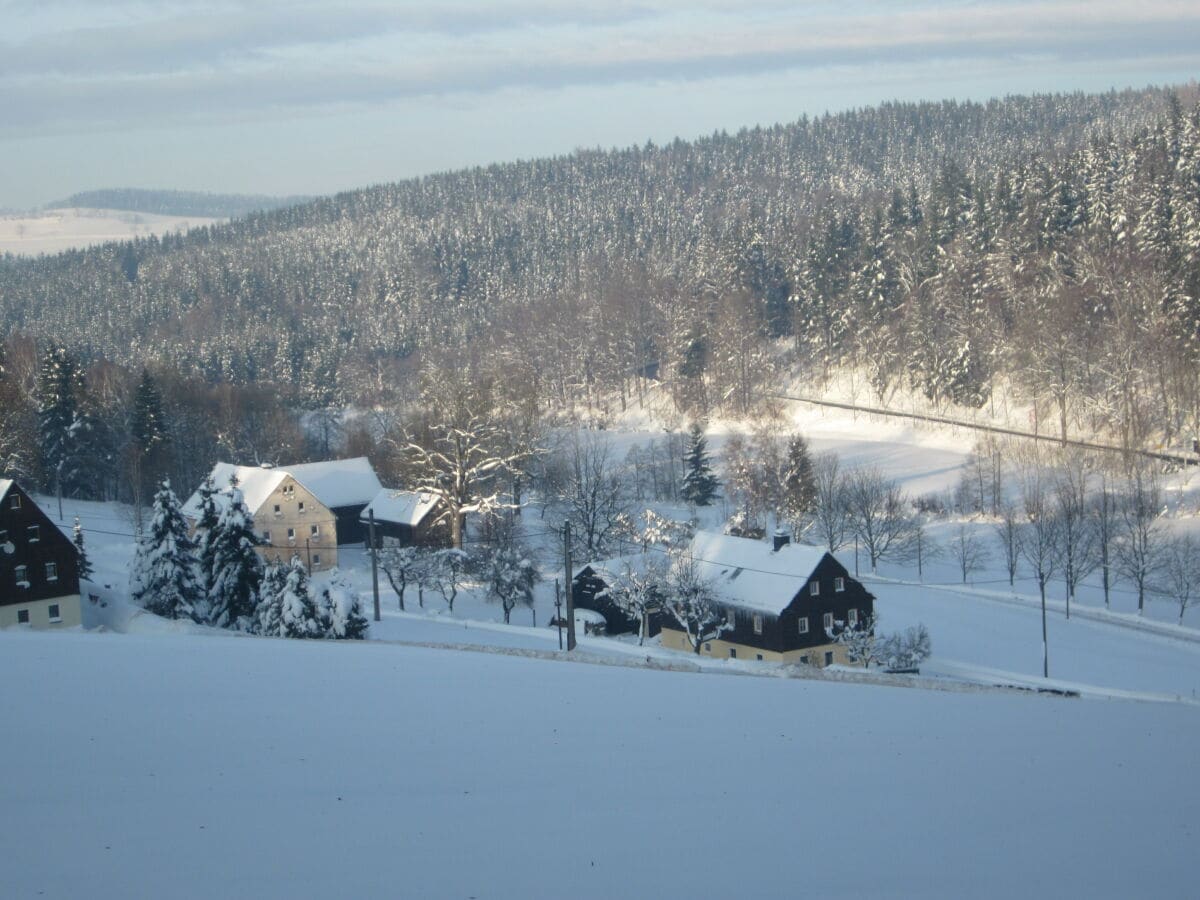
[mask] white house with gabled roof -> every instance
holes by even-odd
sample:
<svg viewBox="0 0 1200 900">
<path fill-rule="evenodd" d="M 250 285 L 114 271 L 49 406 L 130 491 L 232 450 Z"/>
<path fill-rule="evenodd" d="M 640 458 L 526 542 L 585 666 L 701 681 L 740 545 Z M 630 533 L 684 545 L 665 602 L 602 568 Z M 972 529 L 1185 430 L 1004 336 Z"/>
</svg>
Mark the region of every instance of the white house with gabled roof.
<svg viewBox="0 0 1200 900">
<path fill-rule="evenodd" d="M 363 509 L 382 488 L 369 461 L 364 457 L 286 466 L 241 466 L 218 462 L 209 475 L 218 491 L 214 497 L 219 509 L 228 503 L 234 478 L 264 545 L 258 549 L 264 560 L 287 563 L 296 554 L 314 571 L 332 568 L 338 564 L 338 546 L 364 541 L 365 534 L 358 520 Z M 200 512 L 200 494 L 197 490 L 184 505 L 183 511 L 194 527 Z"/>
</svg>

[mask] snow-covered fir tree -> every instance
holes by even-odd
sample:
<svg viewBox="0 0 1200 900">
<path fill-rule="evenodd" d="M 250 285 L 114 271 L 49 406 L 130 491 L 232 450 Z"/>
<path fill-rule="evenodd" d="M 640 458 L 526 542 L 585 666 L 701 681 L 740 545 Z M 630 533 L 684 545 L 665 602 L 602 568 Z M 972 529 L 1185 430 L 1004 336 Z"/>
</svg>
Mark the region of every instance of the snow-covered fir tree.
<svg viewBox="0 0 1200 900">
<path fill-rule="evenodd" d="M 713 473 L 710 464 L 710 459 L 707 449 L 707 443 L 702 427 L 697 423 L 691 427 L 689 445 L 685 460 L 686 471 L 681 491 L 682 498 L 687 502 L 696 506 L 707 506 L 712 503 L 720 483 Z"/>
<path fill-rule="evenodd" d="M 252 518 L 239 488 L 232 486 L 227 504 L 220 514 L 211 539 L 213 574 L 209 598 L 208 621 L 219 627 L 252 627 L 258 601 L 263 572 L 263 564 L 255 548 L 263 543 L 254 530 Z"/>
<path fill-rule="evenodd" d="M 90 580 L 94 574 L 92 565 L 85 546 L 84 536 L 79 517 L 75 516 L 73 527 L 73 542 L 78 555 L 78 575 L 81 580 Z"/>
<path fill-rule="evenodd" d="M 317 603 L 318 609 L 322 622 L 324 636 L 329 639 L 342 640 L 360 640 L 365 638 L 369 627 L 368 619 L 363 614 L 360 599 L 349 583 L 342 579 L 335 569 L 330 575 L 327 584 L 322 587 Z"/>
<path fill-rule="evenodd" d="M 317 605 L 312 595 L 310 582 L 306 568 L 299 556 L 293 556 L 290 566 L 286 571 L 285 582 L 280 595 L 280 620 L 279 633 L 281 637 L 298 638 L 319 638 L 323 636 L 323 630 Z"/>
<path fill-rule="evenodd" d="M 263 577 L 259 589 L 255 617 L 256 623 L 255 632 L 261 636 L 276 637 L 281 635 L 283 594 L 287 581 L 288 568 L 276 563 L 271 563 L 265 566 Z"/>
<path fill-rule="evenodd" d="M 194 545 L 188 535 L 188 528 L 179 501 L 165 480 L 155 495 L 151 522 L 139 541 L 133 568 L 131 589 L 134 601 L 152 613 L 171 619 L 191 618 L 200 592 L 197 578 Z"/>
<path fill-rule="evenodd" d="M 83 369 L 76 356 L 61 346 L 53 346 L 44 353 L 38 370 L 37 391 L 39 443 L 42 452 L 43 484 L 49 491 L 58 488 L 58 479 L 72 452 L 72 427 L 75 422 L 79 404 L 84 388 Z"/>
<path fill-rule="evenodd" d="M 215 499 L 217 491 L 211 475 L 207 475 L 198 490 L 199 506 L 195 532 L 196 550 L 198 562 L 198 576 L 202 590 L 203 600 L 197 609 L 198 616 L 207 622 L 210 618 L 210 598 L 212 594 L 215 567 L 214 544 L 220 517 L 220 511 Z"/>
</svg>

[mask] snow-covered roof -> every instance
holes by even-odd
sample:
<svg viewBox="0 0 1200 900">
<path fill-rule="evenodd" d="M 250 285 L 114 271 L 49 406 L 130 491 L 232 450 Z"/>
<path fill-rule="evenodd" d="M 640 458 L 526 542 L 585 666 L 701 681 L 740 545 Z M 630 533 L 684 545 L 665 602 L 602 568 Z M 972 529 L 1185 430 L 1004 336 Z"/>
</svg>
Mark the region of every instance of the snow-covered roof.
<svg viewBox="0 0 1200 900">
<path fill-rule="evenodd" d="M 802 588 L 826 554 L 823 549 L 806 545 L 788 543 L 775 552 L 771 543 L 706 531 L 697 531 L 690 545 L 690 552 L 702 576 L 712 580 L 721 601 L 775 615 L 783 611 Z"/>
<path fill-rule="evenodd" d="M 281 467 L 241 466 L 225 463 L 217 463 L 210 474 L 218 493 L 214 498 L 219 510 L 227 502 L 231 477 L 236 475 L 246 505 L 252 515 L 257 512 L 286 477 L 291 476 L 329 509 L 367 503 L 380 489 L 380 484 L 368 460 L 364 457 L 328 461 Z M 199 515 L 199 493 L 197 490 L 183 506 L 184 515 L 195 518 Z"/>
<path fill-rule="evenodd" d="M 366 457 L 353 458 L 318 462 L 282 467 L 322 503 L 331 509 L 368 504 L 383 487 Z"/>
<path fill-rule="evenodd" d="M 0 499 L 1 501 L 8 491 L 14 483 L 11 479 L 0 479 Z"/>
<path fill-rule="evenodd" d="M 360 519 L 366 521 L 369 513 L 373 511 L 377 522 L 382 522 L 415 526 L 419 525 L 429 513 L 437 505 L 438 497 L 432 493 L 385 489 L 377 492 L 364 509 Z"/>
<path fill-rule="evenodd" d="M 575 566 L 573 576 L 577 577 L 589 567 L 595 575 L 611 585 L 614 580 L 622 576 L 627 569 L 636 574 L 644 574 L 651 564 L 658 564 L 664 571 L 669 565 L 670 559 L 657 550 L 627 555 Z"/>
</svg>

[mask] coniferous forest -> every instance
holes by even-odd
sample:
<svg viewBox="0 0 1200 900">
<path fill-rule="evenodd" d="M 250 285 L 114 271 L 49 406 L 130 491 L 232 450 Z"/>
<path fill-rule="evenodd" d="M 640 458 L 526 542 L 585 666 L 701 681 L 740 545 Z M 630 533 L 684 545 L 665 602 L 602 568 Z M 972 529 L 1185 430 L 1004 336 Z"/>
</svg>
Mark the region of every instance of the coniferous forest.
<svg viewBox="0 0 1200 900">
<path fill-rule="evenodd" d="M 110 495 L 122 465 L 149 491 L 151 474 L 170 467 L 179 483 L 193 483 L 217 455 L 249 462 L 321 452 L 297 425 L 297 411 L 392 405 L 417 397 L 421 371 L 433 364 L 496 380 L 535 410 L 637 395 L 651 374 L 666 386 L 681 415 L 751 415 L 785 375 L 820 382 L 850 366 L 867 375 L 874 400 L 884 404 L 901 387 L 940 404 L 979 408 L 1001 389 L 1041 403 L 1057 429 L 1103 434 L 1128 446 L 1179 442 L 1200 435 L 1200 96 L 1192 85 L 1171 89 L 1014 97 L 982 103 L 898 103 L 695 140 L 510 163 L 376 186 L 174 235 L 30 259 L 0 259 L 0 327 L 8 339 L 0 365 L 0 468 L 51 479 L 40 429 L 73 436 L 50 464 L 80 492 Z M 153 461 L 170 446 L 172 466 Z"/>
</svg>

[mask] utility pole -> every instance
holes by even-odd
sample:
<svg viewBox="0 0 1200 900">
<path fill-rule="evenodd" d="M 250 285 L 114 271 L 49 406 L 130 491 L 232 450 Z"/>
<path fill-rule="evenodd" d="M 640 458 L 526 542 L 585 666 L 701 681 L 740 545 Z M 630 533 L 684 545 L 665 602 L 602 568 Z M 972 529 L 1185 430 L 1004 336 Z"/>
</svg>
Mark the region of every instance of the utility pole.
<svg viewBox="0 0 1200 900">
<path fill-rule="evenodd" d="M 859 577 L 859 560 L 858 537 L 856 534 L 854 548 L 855 572 L 855 578 Z"/>
<path fill-rule="evenodd" d="M 572 652 L 576 646 L 576 637 L 572 583 L 571 532 L 570 521 L 565 521 L 564 527 L 565 596 L 566 602 L 567 630 L 567 651 Z"/>
<path fill-rule="evenodd" d="M 1044 678 L 1048 678 L 1048 646 L 1047 625 L 1045 595 L 1045 590 L 1043 585 L 1041 592 L 1041 609 L 1042 621 L 1043 643 L 1043 671 Z"/>
<path fill-rule="evenodd" d="M 563 647 L 563 637 L 562 604 L 560 584 L 557 578 L 555 580 L 555 608 L 556 610 L 555 619 L 557 623 L 558 639 L 558 647 L 561 651 Z"/>
<path fill-rule="evenodd" d="M 377 551 L 374 509 L 369 509 L 369 550 L 371 559 L 374 608 L 374 621 L 379 622 L 381 618 L 377 562 Z"/>
</svg>

